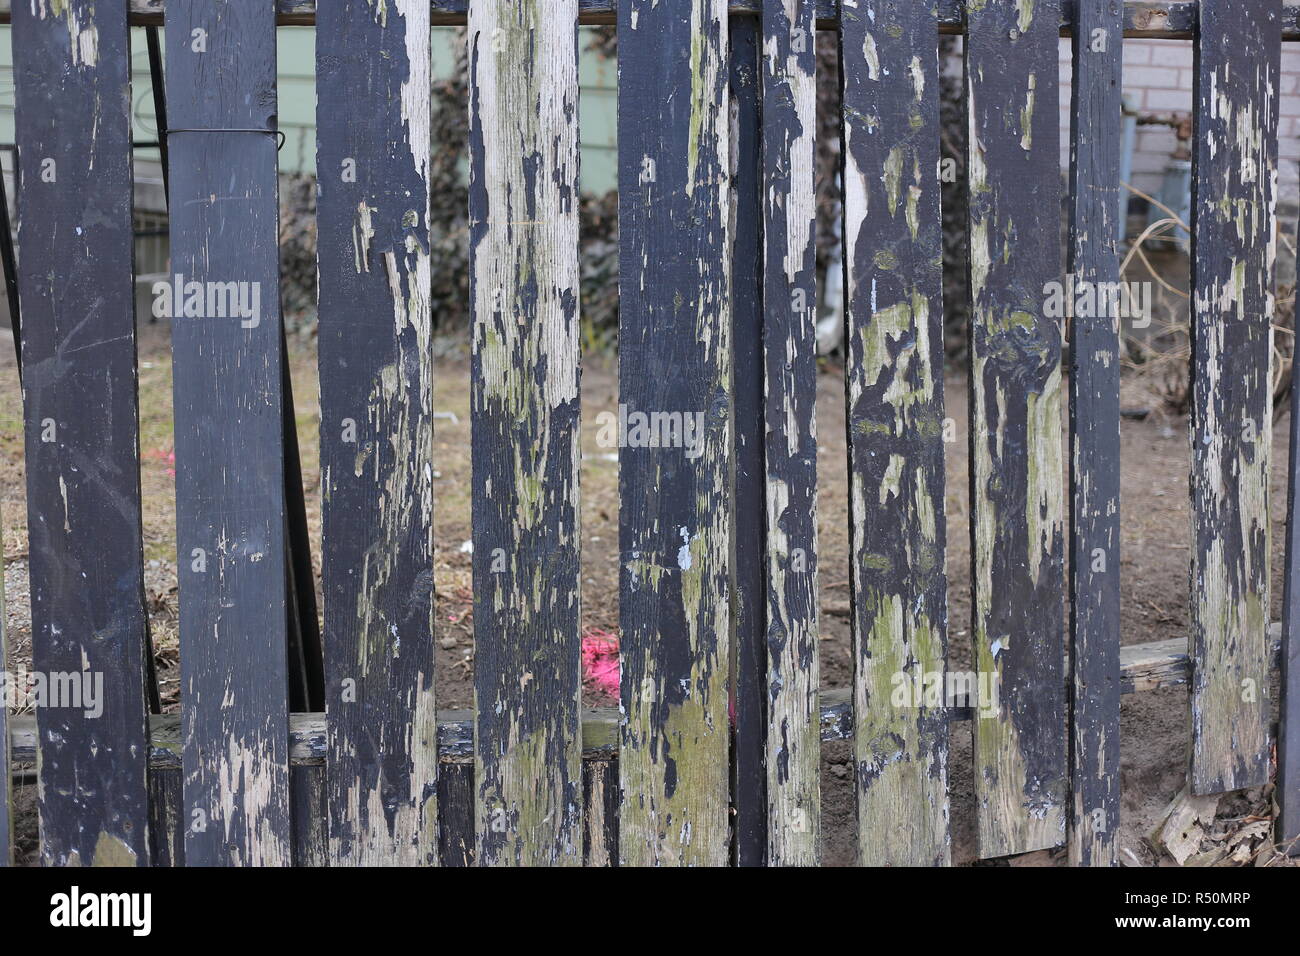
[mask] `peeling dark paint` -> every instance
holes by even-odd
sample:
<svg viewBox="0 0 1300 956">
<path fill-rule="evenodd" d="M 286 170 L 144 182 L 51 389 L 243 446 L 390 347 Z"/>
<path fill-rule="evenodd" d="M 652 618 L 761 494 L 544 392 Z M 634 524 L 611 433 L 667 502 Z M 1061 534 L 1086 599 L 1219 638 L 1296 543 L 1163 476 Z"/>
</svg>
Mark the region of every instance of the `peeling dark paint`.
<svg viewBox="0 0 1300 956">
<path fill-rule="evenodd" d="M 579 466 L 578 165 L 576 0 L 476 0 L 470 11 L 470 255 L 473 316 L 472 416 L 476 744 L 475 823 L 479 865 L 581 865 L 583 841 L 581 777 L 578 476 Z"/>
<path fill-rule="evenodd" d="M 733 440 L 735 521 L 732 528 L 733 616 L 732 644 L 735 684 L 732 694 L 735 712 L 732 758 L 733 853 L 736 866 L 762 866 L 766 860 L 767 828 L 766 763 L 767 732 L 765 695 L 767 658 L 765 632 L 766 569 L 765 532 L 764 374 L 762 294 L 763 243 L 762 180 L 760 167 L 760 18 L 732 16 L 729 23 L 732 185 L 732 281 L 731 310 L 734 374 Z"/>
<path fill-rule="evenodd" d="M 619 7 L 620 400 L 635 411 L 699 414 L 705 431 L 700 455 L 688 459 L 684 448 L 630 447 L 620 449 L 620 609 L 622 625 L 622 727 L 620 857 L 623 864 L 726 864 L 728 857 L 728 733 L 731 356 L 729 302 L 729 188 L 728 33 L 725 0 L 694 0 L 672 4 L 632 0 Z"/>
<path fill-rule="evenodd" d="M 1269 779 L 1269 690 L 1266 643 L 1270 597 L 1270 477 L 1272 422 L 1272 334 L 1280 46 L 1281 0 L 1205 0 L 1195 46 L 1192 214 L 1192 408 L 1188 426 L 1192 457 L 1191 650 L 1194 662 L 1191 699 L 1191 791 L 1208 794 L 1264 784 Z"/>
<path fill-rule="evenodd" d="M 950 861 L 946 713 L 944 703 L 896 696 L 897 687 L 916 688 L 945 673 L 947 642 L 944 509 L 943 358 L 939 161 L 938 68 L 934 3 L 915 0 L 846 0 L 841 26 L 843 74 L 847 388 L 853 610 L 855 746 L 860 856 L 867 865 L 945 865 Z"/>
<path fill-rule="evenodd" d="M 369 0 L 343 0 L 321 11 L 317 35 L 318 118 L 319 352 L 321 413 L 324 639 L 329 747 L 328 794 L 331 862 L 349 865 L 422 865 L 437 861 L 436 800 L 437 762 L 433 638 L 432 367 L 428 207 L 430 33 L 427 2 L 395 0 L 378 8 Z"/>
<path fill-rule="evenodd" d="M 1057 25 L 1061 14 L 1056 0 L 986 3 L 969 9 L 965 49 L 968 117 L 969 293 L 971 298 L 970 455 L 974 662 L 978 673 L 996 678 L 997 701 L 980 700 L 992 714 L 976 719 L 974 738 L 976 808 L 980 857 L 1002 856 L 1061 844 L 1065 837 L 1066 744 L 1064 678 L 1064 508 L 1061 418 L 1061 327 L 1044 313 L 1044 286 L 1060 279 Z"/>
<path fill-rule="evenodd" d="M 1117 301 L 1105 315 L 1074 315 L 1070 335 L 1070 657 L 1072 677 L 1070 859 L 1076 865 L 1115 866 L 1115 833 L 1120 823 L 1120 332 Z M 1122 0 L 1077 0 L 1073 55 L 1069 270 L 1078 283 L 1111 283 L 1119 280 L 1115 221 L 1120 205 L 1120 136 L 1122 48 Z"/>
<path fill-rule="evenodd" d="M 818 662 L 816 475 L 817 444 L 815 411 L 817 384 L 815 212 L 816 50 L 813 3 L 803 0 L 766 0 L 762 16 L 762 165 L 764 216 L 764 304 L 767 608 L 767 744 L 768 862 L 772 865 L 815 865 L 819 859 L 820 807 L 817 690 L 820 682 Z"/>
<path fill-rule="evenodd" d="M 103 682 L 102 717 L 92 718 L 80 707 L 39 707 L 39 798 L 42 861 L 47 865 L 148 863 L 146 698 L 144 668 L 147 636 L 142 572 L 132 254 L 132 176 L 128 30 L 124 5 L 65 0 L 56 4 L 20 4 L 13 17 L 21 214 L 19 286 L 23 318 L 23 353 L 33 671 L 98 674 Z"/>
<path fill-rule="evenodd" d="M 166 76 L 170 124 L 171 244 L 173 271 L 196 281 L 260 283 L 261 316 L 253 327 L 228 317 L 178 317 L 172 322 L 180 614 L 181 701 L 184 775 L 185 855 L 187 865 L 287 865 L 291 859 L 286 638 L 286 591 L 280 314 L 278 293 L 276 136 L 260 132 L 208 132 L 215 129 L 268 130 L 276 124 L 276 54 L 274 12 L 269 6 L 230 0 L 169 0 L 166 28 Z M 204 30 L 206 52 L 195 52 L 194 30 Z"/>
</svg>

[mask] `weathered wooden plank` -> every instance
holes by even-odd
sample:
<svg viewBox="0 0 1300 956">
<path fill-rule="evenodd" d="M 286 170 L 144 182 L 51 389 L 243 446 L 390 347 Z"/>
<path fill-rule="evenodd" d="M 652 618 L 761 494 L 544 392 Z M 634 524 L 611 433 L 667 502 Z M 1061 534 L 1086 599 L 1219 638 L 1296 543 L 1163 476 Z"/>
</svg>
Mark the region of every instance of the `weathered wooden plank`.
<svg viewBox="0 0 1300 956">
<path fill-rule="evenodd" d="M 171 237 L 174 307 L 172 326 L 177 476 L 177 525 L 180 566 L 180 642 L 184 754 L 185 854 L 188 865 L 250 864 L 281 865 L 290 863 L 290 808 L 286 687 L 286 591 L 280 323 L 278 288 L 276 139 L 276 64 L 274 11 L 267 5 L 220 0 L 170 0 L 165 35 L 170 137 Z"/>
<path fill-rule="evenodd" d="M 585 867 L 615 867 L 618 862 L 618 813 L 619 797 L 617 761 L 611 760 L 583 762 L 585 822 L 583 841 L 583 858 Z"/>
<path fill-rule="evenodd" d="M 0 867 L 10 866 L 13 862 L 13 824 L 11 738 L 8 722 L 8 696 L 10 677 L 7 636 L 4 579 L 3 537 L 0 533 L 0 757 L 3 761 L 3 777 L 0 781 Z"/>
<path fill-rule="evenodd" d="M 1300 855 L 1300 388 L 1291 388 L 1290 409 L 1285 570 L 1282 612 L 1281 695 L 1279 714 L 1279 739 L 1277 743 L 1277 792 L 1280 811 L 1275 832 L 1275 842 L 1287 846 L 1291 855 Z"/>
<path fill-rule="evenodd" d="M 1124 35 L 1172 39 L 1190 39 L 1198 17 L 1198 0 L 1126 0 L 1124 7 Z M 315 22 L 317 0 L 274 0 L 278 23 L 282 25 L 310 25 Z M 579 0 L 579 22 L 586 24 L 614 23 L 618 0 Z M 433 24 L 456 25 L 465 23 L 469 0 L 430 0 Z M 939 33 L 962 34 L 965 0 L 939 0 Z M 132 25 L 158 24 L 162 22 L 164 0 L 128 0 Z M 839 15 L 839 0 L 816 0 L 818 29 L 834 29 Z M 1300 40 L 1300 5 L 1286 5 L 1283 10 L 1283 39 Z M 729 11 L 733 17 L 751 17 L 759 13 L 763 0 L 730 0 Z M 1072 30 L 1074 0 L 1062 0 L 1060 32 L 1064 36 Z M 8 22 L 12 0 L 0 0 L 0 23 Z"/>
<path fill-rule="evenodd" d="M 1119 824 L 1120 708 L 1120 534 L 1119 299 L 1108 292 L 1119 281 L 1115 220 L 1119 208 L 1122 27 L 1120 0 L 1077 0 L 1073 44 L 1074 74 L 1071 95 L 1071 128 L 1069 273 L 1078 292 L 1068 303 L 1083 302 L 1083 308 L 1071 308 L 1069 409 L 1070 421 L 1070 654 L 1072 685 L 1070 764 L 1072 803 L 1068 845 L 1073 865 L 1116 865 L 1115 830 Z"/>
<path fill-rule="evenodd" d="M 727 82 L 728 37 L 725 0 L 698 0 L 670 5 L 647 0 L 632 0 L 619 6 L 620 368 L 620 416 L 628 425 L 620 440 L 620 597 L 624 725 L 622 729 L 620 859 L 624 864 L 725 864 L 728 858 L 728 733 L 731 356 L 727 198 L 730 137 Z"/>
<path fill-rule="evenodd" d="M 441 865 L 447 867 L 471 867 L 475 861 L 474 778 L 474 766 L 472 762 L 443 763 L 438 776 L 439 838 L 439 857 Z M 473 724 L 467 720 L 465 729 L 472 749 Z"/>
<path fill-rule="evenodd" d="M 970 126 L 968 139 L 971 330 L 971 535 L 975 664 L 983 687 L 974 744 L 979 856 L 1001 856 L 1055 845 L 1063 842 L 1066 755 L 1063 624 L 1063 514 L 1061 410 L 1061 326 L 1044 312 L 1047 283 L 1060 280 L 1058 216 L 1060 193 L 1056 2 L 989 4 L 968 10 L 966 70 Z"/>
<path fill-rule="evenodd" d="M 946 784 L 948 747 L 944 701 L 926 698 L 926 686 L 943 686 L 947 643 L 944 510 L 942 278 L 940 264 L 938 65 L 933 3 L 913 0 L 846 0 L 841 26 L 843 74 L 847 376 L 853 608 L 855 740 L 859 843 L 862 863 L 873 865 L 946 865 L 950 858 Z"/>
<path fill-rule="evenodd" d="M 768 859 L 770 865 L 817 865 L 820 833 L 820 757 L 817 694 L 819 684 L 816 491 L 817 442 L 815 412 L 817 386 L 815 200 L 816 71 L 814 6 L 811 0 L 766 0 L 763 11 L 761 174 L 763 194 L 763 330 L 765 399 L 766 635 L 766 744 Z"/>
<path fill-rule="evenodd" d="M 764 410 L 762 184 L 760 173 L 760 19 L 734 16 L 729 21 L 730 90 L 732 105 L 732 159 L 731 182 L 732 251 L 731 316 L 734 375 L 734 499 L 737 519 L 733 526 L 733 629 L 731 633 L 735 680 L 733 694 L 735 721 L 732 745 L 733 858 L 737 866 L 763 866 L 766 860 L 767 827 L 765 674 L 767 662 L 765 626 L 766 572 L 764 515 L 766 490 Z"/>
<path fill-rule="evenodd" d="M 479 863 L 526 865 L 581 864 L 581 805 L 578 474 L 580 465 L 578 356 L 578 106 L 576 0 L 557 0 L 544 6 L 504 0 L 473 0 L 469 15 L 470 105 L 470 248 L 473 319 L 472 410 L 476 746 L 476 817 Z"/>
<path fill-rule="evenodd" d="M 1263 784 L 1269 776 L 1268 697 L 1266 638 L 1269 610 L 1271 416 L 1272 412 L 1271 362 L 1280 43 L 1279 28 L 1280 0 L 1205 0 L 1195 52 L 1193 164 L 1193 393 L 1189 433 L 1192 449 L 1191 649 L 1194 663 L 1191 700 L 1191 789 L 1198 795 Z"/>
<path fill-rule="evenodd" d="M 32 670 L 45 679 L 51 695 L 37 711 L 40 731 L 39 788 L 43 862 L 48 865 L 79 864 L 148 865 L 145 676 L 146 620 L 143 591 L 132 263 L 129 48 L 125 9 L 83 0 L 18 7 L 13 26 L 21 187 L 20 267 L 32 627 Z"/>
<path fill-rule="evenodd" d="M 151 865 L 159 867 L 179 867 L 184 865 L 184 834 L 187 822 L 183 812 L 183 786 L 182 773 L 179 765 L 166 767 L 155 766 L 151 761 L 148 779 L 149 805 L 149 837 Z"/>
<path fill-rule="evenodd" d="M 322 867 L 330 865 L 334 861 L 329 840 L 329 787 L 327 766 L 320 764 L 290 766 L 290 774 L 293 841 L 292 853 L 293 865 L 299 867 Z"/>
<path fill-rule="evenodd" d="M 317 33 L 319 338 L 321 423 L 324 637 L 329 727 L 328 795 L 330 857 L 338 865 L 428 865 L 437 861 L 436 798 L 437 753 L 433 639 L 432 442 L 432 374 L 428 206 L 430 36 L 427 3 L 409 0 L 377 6 L 367 0 L 345 0 L 322 9 Z"/>
</svg>

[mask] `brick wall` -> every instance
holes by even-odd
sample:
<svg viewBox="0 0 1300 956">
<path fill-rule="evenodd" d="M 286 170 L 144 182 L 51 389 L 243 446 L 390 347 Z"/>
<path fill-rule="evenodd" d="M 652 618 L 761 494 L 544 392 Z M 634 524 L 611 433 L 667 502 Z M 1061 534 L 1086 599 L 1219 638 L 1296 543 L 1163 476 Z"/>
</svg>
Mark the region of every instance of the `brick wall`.
<svg viewBox="0 0 1300 956">
<path fill-rule="evenodd" d="M 1125 39 L 1124 44 L 1123 83 L 1126 97 L 1131 107 L 1146 113 L 1192 112 L 1193 58 L 1191 41 L 1138 39 Z M 1300 198 L 1300 44 L 1288 43 L 1283 46 L 1279 135 L 1279 201 L 1285 205 L 1294 205 Z M 1133 160 L 1133 186 L 1154 195 L 1160 189 L 1164 167 L 1177 143 L 1174 131 L 1168 127 L 1150 126 L 1138 128 Z M 1062 39 L 1059 52 L 1062 168 L 1066 168 L 1069 160 L 1071 56 L 1070 40 Z"/>
</svg>

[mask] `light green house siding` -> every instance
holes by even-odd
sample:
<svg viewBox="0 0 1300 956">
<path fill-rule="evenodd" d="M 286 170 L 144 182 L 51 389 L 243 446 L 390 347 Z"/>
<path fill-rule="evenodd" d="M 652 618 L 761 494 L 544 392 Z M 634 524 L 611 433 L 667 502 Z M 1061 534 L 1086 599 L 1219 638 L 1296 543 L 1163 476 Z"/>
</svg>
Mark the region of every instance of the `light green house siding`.
<svg viewBox="0 0 1300 956">
<path fill-rule="evenodd" d="M 279 155 L 282 172 L 315 172 L 315 130 L 314 29 L 309 27 L 281 27 L 277 32 L 279 84 L 279 124 L 287 139 Z M 616 68 L 614 62 L 587 52 L 589 28 L 579 28 L 581 102 L 580 107 L 582 189 L 600 192 L 615 188 L 617 173 L 615 143 L 616 118 L 615 107 Z M 132 101 L 137 141 L 156 141 L 157 134 L 144 29 L 132 29 L 132 54 L 133 68 Z M 0 144 L 14 143 L 14 90 L 10 27 L 0 25 Z M 433 71 L 436 76 L 448 76 L 455 62 L 453 52 L 457 30 L 439 26 L 433 30 Z M 138 177 L 145 181 L 159 179 L 155 150 L 138 150 L 137 159 Z M 5 156 L 5 169 L 9 170 L 9 158 Z"/>
</svg>

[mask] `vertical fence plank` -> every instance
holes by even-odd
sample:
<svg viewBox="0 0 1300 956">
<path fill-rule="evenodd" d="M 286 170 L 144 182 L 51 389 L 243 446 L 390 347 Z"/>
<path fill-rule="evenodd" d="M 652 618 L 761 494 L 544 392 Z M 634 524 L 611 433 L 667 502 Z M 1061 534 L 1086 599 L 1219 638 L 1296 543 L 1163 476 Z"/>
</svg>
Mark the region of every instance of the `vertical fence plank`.
<svg viewBox="0 0 1300 956">
<path fill-rule="evenodd" d="M 331 821 L 329 810 L 328 772 L 326 766 L 321 764 L 292 765 L 290 771 L 292 838 L 292 858 L 294 867 L 322 867 L 330 865 L 334 861 L 329 840 L 329 828 Z"/>
<path fill-rule="evenodd" d="M 160 867 L 179 867 L 184 865 L 184 834 L 186 823 L 183 813 L 182 774 L 180 766 L 171 766 L 164 768 L 150 768 L 148 776 L 150 865 Z"/>
<path fill-rule="evenodd" d="M 995 678 L 992 696 L 981 692 L 974 738 L 979 853 L 983 857 L 1001 856 L 1060 844 L 1064 838 L 1065 740 L 1063 566 L 1064 551 L 1061 422 L 1061 330 L 1057 320 L 1045 316 L 1044 297 L 1048 283 L 1060 280 L 1059 247 L 1058 2 L 989 4 L 967 9 L 966 74 L 969 117 L 968 160 L 971 325 L 970 430 L 974 660 L 982 684 Z"/>
<path fill-rule="evenodd" d="M 583 851 L 584 867 L 617 867 L 618 859 L 618 778 L 617 760 L 585 760 L 583 764 L 584 804 L 586 810 Z"/>
<path fill-rule="evenodd" d="M 1271 362 L 1281 0 L 1203 0 L 1195 45 L 1192 223 L 1193 398 L 1191 415 L 1193 540 L 1191 578 L 1192 627 L 1191 792 L 1206 795 L 1265 783 L 1269 775 L 1267 630 L 1270 611 L 1270 542 L 1269 491 L 1272 409 Z"/>
<path fill-rule="evenodd" d="M 676 4 L 632 0 L 619 6 L 620 370 L 620 502 L 620 607 L 622 630 L 622 706 L 620 856 L 623 864 L 726 864 L 728 857 L 728 732 L 731 349 L 729 314 L 727 12 L 726 0 L 692 0 Z"/>
<path fill-rule="evenodd" d="M 327 777 L 330 857 L 336 864 L 431 864 L 437 861 L 436 777 L 438 768 L 433 677 L 432 374 L 428 205 L 430 28 L 428 2 L 407 0 L 380 7 L 366 0 L 345 0 L 321 6 L 317 30 L 319 341 L 323 499 L 323 579 L 328 737 Z"/>
<path fill-rule="evenodd" d="M 1099 293 L 1119 281 L 1115 221 L 1120 205 L 1120 140 L 1123 0 L 1077 0 L 1072 44 L 1073 58 L 1069 270 L 1076 287 L 1096 308 L 1074 311 L 1070 339 L 1070 424 L 1071 672 L 1072 676 L 1070 860 L 1076 865 L 1115 866 L 1115 830 L 1119 825 L 1120 697 L 1120 535 L 1119 301 Z"/>
<path fill-rule="evenodd" d="M 730 91 L 732 104 L 732 269 L 731 322 L 734 351 L 734 498 L 736 515 L 761 516 L 765 507 L 764 400 L 762 284 L 762 185 L 760 171 L 760 120 L 761 114 L 759 17 L 732 15 L 729 22 Z M 737 866 L 763 866 L 766 860 L 767 805 L 766 792 L 766 648 L 764 607 L 766 592 L 764 521 L 749 520 L 732 524 L 734 613 L 731 635 L 735 680 L 733 694 L 735 717 L 732 764 L 733 853 Z"/>
<path fill-rule="evenodd" d="M 3 537 L 0 533 L 0 758 L 3 762 L 3 777 L 0 781 L 0 867 L 10 866 L 13 862 L 12 763 L 11 756 L 11 744 L 8 726 L 8 715 L 9 683 L 12 679 L 8 654 L 4 580 Z"/>
<path fill-rule="evenodd" d="M 96 696 L 38 708 L 42 860 L 47 864 L 148 865 L 147 726 L 145 695 L 146 623 L 143 586 L 132 262 L 129 47 L 125 5 L 73 0 L 60 4 L 17 4 L 13 12 L 21 207 L 19 283 L 24 321 L 22 340 L 34 672 L 46 675 L 67 674 Z"/>
<path fill-rule="evenodd" d="M 768 862 L 773 865 L 816 865 L 820 832 L 820 734 L 817 607 L 816 440 L 817 343 L 816 339 L 815 186 L 816 81 L 815 4 L 809 0 L 764 0 L 762 11 L 763 46 L 762 153 L 764 267 L 763 271 L 766 495 L 767 611 L 767 746 Z"/>
<path fill-rule="evenodd" d="M 556 0 L 545 7 L 508 0 L 472 0 L 469 12 L 470 90 L 470 241 L 473 324 L 472 411 L 476 744 L 476 824 L 481 864 L 582 864 L 578 500 L 579 439 L 578 324 L 578 165 L 577 0 Z"/>
<path fill-rule="evenodd" d="M 865 0 L 844 8 L 841 29 L 843 76 L 846 294 L 847 302 L 849 448 L 855 688 L 855 743 L 860 859 L 870 865 L 946 865 L 949 860 L 946 711 L 942 701 L 928 700 L 925 687 L 942 686 L 947 648 L 944 505 L 943 372 L 937 28 L 935 4 L 913 0 Z M 900 685 L 910 692 L 897 700 Z"/>
<path fill-rule="evenodd" d="M 443 867 L 468 867 L 473 865 L 475 858 L 473 764 L 469 762 L 447 762 L 440 767 L 438 776 L 439 862 Z"/>
<path fill-rule="evenodd" d="M 276 122 L 275 12 L 272 5 L 221 0 L 169 0 L 166 22 L 170 165 L 174 383 L 184 786 L 185 854 L 188 865 L 282 865 L 290 863 L 284 504 L 280 318 L 278 288 L 276 136 L 265 131 Z"/>
<path fill-rule="evenodd" d="M 1290 407 L 1286 542 L 1282 628 L 1280 730 L 1277 746 L 1277 789 L 1280 812 L 1274 836 L 1275 842 L 1284 845 L 1291 856 L 1300 856 L 1300 389 L 1293 384 L 1290 393 Z"/>
</svg>

